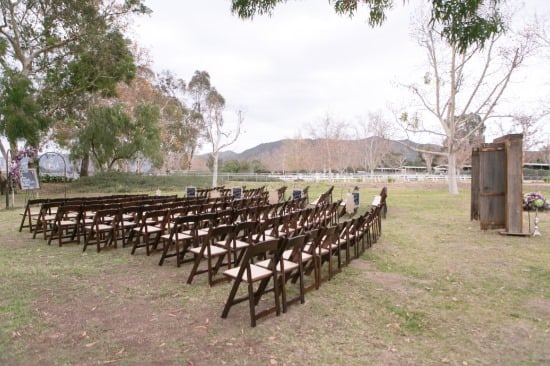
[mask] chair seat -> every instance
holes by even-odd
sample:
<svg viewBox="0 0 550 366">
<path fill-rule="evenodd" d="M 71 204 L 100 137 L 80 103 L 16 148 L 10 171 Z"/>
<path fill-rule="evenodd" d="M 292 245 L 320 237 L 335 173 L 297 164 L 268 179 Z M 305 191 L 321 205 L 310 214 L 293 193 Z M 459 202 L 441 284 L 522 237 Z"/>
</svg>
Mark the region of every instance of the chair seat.
<svg viewBox="0 0 550 366">
<path fill-rule="evenodd" d="M 162 229 L 158 227 L 154 226 L 147 226 L 146 231 L 148 233 L 155 233 L 161 231 L 162 231 Z M 141 229 L 138 227 L 132 229 L 139 232 Z"/>
<path fill-rule="evenodd" d="M 173 239 L 178 240 L 185 240 L 192 239 L 193 237 L 193 236 L 183 233 L 178 233 L 178 234 L 173 236 Z M 161 236 L 162 239 L 166 239 L 166 240 L 170 239 L 171 234 L 165 234 Z"/>
<path fill-rule="evenodd" d="M 100 224 L 96 227 L 97 226 L 87 225 L 85 226 L 86 230 L 93 230 L 97 228 L 98 231 L 106 231 L 111 229 L 113 227 L 110 225 L 104 224 Z"/>
<path fill-rule="evenodd" d="M 227 253 L 227 249 L 217 246 L 210 246 L 210 252 L 212 257 L 222 255 Z M 194 247 L 189 249 L 191 252 L 196 254 L 200 254 L 201 248 L 202 247 Z M 206 257 L 208 256 L 206 249 L 203 255 Z"/>
<path fill-rule="evenodd" d="M 255 282 L 260 280 L 264 278 L 270 277 L 273 273 L 271 271 L 263 267 L 257 265 L 251 264 L 250 266 L 252 278 L 249 281 L 248 276 L 246 269 L 242 278 L 244 282 Z M 235 267 L 222 272 L 227 276 L 233 278 L 237 278 L 239 272 L 242 267 Z"/>
<path fill-rule="evenodd" d="M 242 249 L 247 247 L 251 244 L 245 241 L 239 240 L 238 239 L 232 244 L 234 244 L 233 248 L 240 249 Z"/>
<path fill-rule="evenodd" d="M 324 255 L 329 254 L 329 250 L 325 248 L 321 248 L 319 252 L 319 249 L 315 249 L 315 254 L 317 255 L 319 254 Z M 309 252 L 311 248 L 309 244 L 307 244 L 304 248 L 305 251 L 308 252 Z"/>
<path fill-rule="evenodd" d="M 136 227 L 137 225 L 137 223 L 130 221 L 122 221 L 117 225 L 120 227 L 125 228 L 129 228 Z"/>
<path fill-rule="evenodd" d="M 299 264 L 288 260 L 283 259 L 284 268 L 285 272 L 289 272 L 299 268 Z M 266 268 L 268 268 L 268 267 L 271 262 L 270 258 L 256 263 L 256 265 Z M 282 272 L 281 269 L 281 262 L 278 262 L 276 268 L 277 272 Z"/>
<path fill-rule="evenodd" d="M 207 229 L 198 229 L 197 231 L 197 235 L 200 236 L 207 236 L 209 232 L 209 230 Z"/>
<path fill-rule="evenodd" d="M 276 240 L 279 238 L 269 235 L 266 234 L 264 238 L 264 236 L 262 236 L 262 240 L 267 241 Z"/>
<path fill-rule="evenodd" d="M 306 262 L 312 259 L 314 257 L 310 254 L 305 252 L 301 252 L 302 262 Z M 292 250 L 285 250 L 283 253 L 283 258 L 288 260 L 289 259 L 291 254 L 292 254 Z"/>
<path fill-rule="evenodd" d="M 73 220 L 63 220 L 59 222 L 59 226 L 70 226 L 75 225 L 75 221 Z"/>
</svg>

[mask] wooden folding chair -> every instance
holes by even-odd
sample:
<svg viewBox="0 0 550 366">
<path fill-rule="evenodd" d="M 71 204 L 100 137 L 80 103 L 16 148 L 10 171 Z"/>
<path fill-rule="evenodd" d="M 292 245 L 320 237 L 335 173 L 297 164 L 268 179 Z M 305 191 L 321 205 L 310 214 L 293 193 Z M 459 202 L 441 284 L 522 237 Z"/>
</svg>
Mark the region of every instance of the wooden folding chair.
<svg viewBox="0 0 550 366">
<path fill-rule="evenodd" d="M 351 248 L 348 241 L 348 233 L 351 226 L 354 222 L 354 218 L 346 221 L 340 222 L 336 231 L 337 233 L 338 239 L 340 243 L 340 249 L 345 253 L 345 258 L 342 264 L 347 266 L 351 260 Z"/>
<path fill-rule="evenodd" d="M 44 240 L 48 240 L 50 234 L 56 217 L 57 210 L 63 203 L 60 201 L 49 201 L 42 204 L 36 222 L 34 229 L 33 238 L 35 238 L 41 232 Z"/>
<path fill-rule="evenodd" d="M 251 327 L 255 327 L 258 319 L 274 312 L 279 316 L 281 312 L 279 297 L 278 274 L 276 268 L 282 252 L 282 239 L 274 239 L 261 242 L 247 247 L 242 261 L 240 266 L 226 270 L 223 274 L 228 278 L 234 281 L 224 307 L 221 317 L 226 319 L 232 306 L 244 301 L 248 300 L 249 304 L 249 308 L 251 323 Z M 271 279 L 273 282 L 273 288 L 275 305 L 257 312 L 256 308 L 259 304 L 262 297 L 266 292 Z M 270 256 L 270 263 L 265 267 L 259 266 L 253 263 L 256 257 Z M 247 284 L 247 294 L 236 298 L 241 283 Z M 255 289 L 253 284 L 257 284 Z"/>
<path fill-rule="evenodd" d="M 194 243 L 197 239 L 196 227 L 198 220 L 198 215 L 187 215 L 177 217 L 171 226 L 170 233 L 161 236 L 163 251 L 158 265 L 163 265 L 166 258 L 172 257 L 176 256 L 176 264 L 178 268 L 184 261 L 184 257 L 190 245 L 194 245 Z"/>
<path fill-rule="evenodd" d="M 279 274 L 280 287 L 281 287 L 280 291 L 282 298 L 283 313 L 286 313 L 288 305 L 298 301 L 303 304 L 305 301 L 304 270 L 302 261 L 306 235 L 300 235 L 289 238 L 284 238 L 282 243 L 283 249 L 283 256 L 276 266 L 277 273 Z M 297 278 L 299 286 L 298 296 L 288 299 L 286 284 L 293 277 Z M 256 265 L 269 269 L 269 265 L 271 264 L 271 259 L 267 259 L 256 263 Z"/>
<path fill-rule="evenodd" d="M 139 248 L 145 247 L 147 256 L 149 256 L 152 250 L 156 249 L 161 236 L 164 234 L 165 224 L 168 217 L 168 209 L 154 209 L 143 213 L 139 226 L 132 229 L 134 233 L 133 244 L 131 254 L 135 254 L 135 251 Z"/>
<path fill-rule="evenodd" d="M 20 232 L 25 228 L 29 228 L 29 232 L 32 234 L 40 213 L 40 208 L 42 204 L 47 202 L 49 199 L 29 199 L 25 207 L 24 211 L 21 215 L 22 217 L 20 225 L 19 232 Z"/>
<path fill-rule="evenodd" d="M 223 263 L 223 259 L 228 255 L 234 227 L 225 225 L 223 226 L 215 227 L 211 227 L 207 236 L 202 242 L 200 246 L 191 248 L 188 250 L 195 255 L 194 263 L 186 283 L 191 284 L 195 275 L 206 273 L 208 274 L 208 283 L 210 287 L 219 282 L 227 280 L 227 278 L 223 278 L 214 279 Z M 206 268 L 199 268 L 203 259 L 206 259 Z"/>
<path fill-rule="evenodd" d="M 357 217 L 349 227 L 347 231 L 347 238 L 346 236 L 347 245 L 354 249 L 353 258 L 358 258 L 361 253 L 361 247 L 363 238 L 363 227 L 365 224 L 366 216 L 362 215 Z"/>
<path fill-rule="evenodd" d="M 118 208 L 108 208 L 106 209 L 98 209 L 95 213 L 92 223 L 84 226 L 85 240 L 83 251 L 85 251 L 88 245 L 92 245 L 95 243 L 98 253 L 102 250 L 110 247 L 117 248 L 117 227 L 120 216 L 119 215 L 120 213 Z"/>
<path fill-rule="evenodd" d="M 321 282 L 326 279 L 330 280 L 337 273 L 341 271 L 342 264 L 341 257 L 341 250 L 339 236 L 337 232 L 338 227 L 336 224 L 331 226 L 327 227 L 323 234 L 323 237 L 318 248 L 317 254 L 319 258 L 319 267 L 321 272 L 322 266 L 325 262 L 328 263 L 328 278 L 320 278 Z M 336 268 L 334 266 L 332 259 L 335 255 L 337 259 Z"/>
<path fill-rule="evenodd" d="M 258 227 L 257 222 L 253 221 L 246 221 L 237 223 L 233 226 L 234 228 L 232 235 L 232 238 L 229 250 L 230 252 L 230 256 L 229 260 L 232 261 L 231 266 L 238 266 L 244 254 L 245 249 L 249 246 L 254 244 L 254 238 L 257 233 Z"/>
<path fill-rule="evenodd" d="M 134 228 L 138 227 L 142 219 L 143 207 L 139 205 L 136 205 L 136 202 L 132 202 L 127 205 L 122 205 L 119 209 L 119 220 L 117 224 L 117 238 L 122 239 L 122 247 L 124 248 L 128 243 L 132 241 L 135 234 Z"/>
<path fill-rule="evenodd" d="M 273 217 L 265 218 L 264 220 L 259 222 L 256 236 L 255 240 L 256 242 L 270 240 L 275 238 L 279 238 L 279 231 L 278 231 L 281 219 L 278 215 Z"/>
<path fill-rule="evenodd" d="M 81 218 L 81 204 L 75 204 L 71 202 L 58 207 L 51 231 L 48 240 L 48 245 L 50 245 L 53 239 L 57 239 L 60 246 L 67 243 L 74 242 L 80 244 Z"/>
</svg>

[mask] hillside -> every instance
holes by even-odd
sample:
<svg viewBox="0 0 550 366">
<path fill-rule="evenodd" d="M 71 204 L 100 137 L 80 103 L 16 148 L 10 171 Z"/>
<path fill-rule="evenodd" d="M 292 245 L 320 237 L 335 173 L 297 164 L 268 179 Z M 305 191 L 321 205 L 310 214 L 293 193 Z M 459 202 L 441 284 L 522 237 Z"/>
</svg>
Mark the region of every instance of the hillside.
<svg viewBox="0 0 550 366">
<path fill-rule="evenodd" d="M 224 161 L 235 160 L 251 162 L 260 161 L 263 167 L 270 171 L 283 170 L 310 170 L 321 169 L 326 163 L 327 158 L 323 157 L 327 148 L 323 141 L 311 139 L 284 139 L 267 143 L 263 143 L 239 153 L 228 151 L 220 152 L 220 159 Z M 421 154 L 406 145 L 422 149 L 433 150 L 438 150 L 442 148 L 435 145 L 425 145 L 406 140 L 397 141 L 388 140 L 384 149 L 384 163 L 388 166 L 398 166 L 404 163 L 411 164 L 422 164 Z M 372 143 L 372 137 L 368 139 L 331 142 L 332 162 L 341 168 L 350 167 L 363 167 L 362 163 L 365 147 Z M 199 159 L 206 160 L 209 155 L 200 155 Z"/>
</svg>

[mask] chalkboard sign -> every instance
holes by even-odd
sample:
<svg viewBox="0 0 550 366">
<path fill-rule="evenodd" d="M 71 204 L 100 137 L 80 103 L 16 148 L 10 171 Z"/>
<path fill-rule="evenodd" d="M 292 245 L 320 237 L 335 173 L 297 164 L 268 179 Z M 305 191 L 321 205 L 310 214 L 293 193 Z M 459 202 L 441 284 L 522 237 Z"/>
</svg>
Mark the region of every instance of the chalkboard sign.
<svg viewBox="0 0 550 366">
<path fill-rule="evenodd" d="M 196 187 L 186 187 L 186 197 L 195 198 L 196 196 Z"/>
<path fill-rule="evenodd" d="M 294 200 L 302 198 L 303 191 L 300 189 L 294 189 L 292 193 L 292 199 L 294 199 Z"/>
<path fill-rule="evenodd" d="M 233 187 L 232 189 L 232 193 L 233 199 L 237 200 L 242 198 L 242 187 Z"/>
<path fill-rule="evenodd" d="M 40 187 L 39 180 L 37 174 L 36 169 L 22 169 L 20 172 L 20 183 L 23 190 L 35 189 L 39 189 Z"/>
<path fill-rule="evenodd" d="M 359 201 L 360 203 L 359 196 L 359 192 L 352 192 L 354 204 L 356 208 L 359 206 Z"/>
</svg>

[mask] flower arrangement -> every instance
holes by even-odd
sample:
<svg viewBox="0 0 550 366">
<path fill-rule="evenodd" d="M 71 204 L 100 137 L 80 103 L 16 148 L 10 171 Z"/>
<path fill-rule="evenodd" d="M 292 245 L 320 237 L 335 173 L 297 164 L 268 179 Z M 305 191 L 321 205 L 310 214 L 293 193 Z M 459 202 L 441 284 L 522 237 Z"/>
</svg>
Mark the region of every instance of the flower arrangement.
<svg viewBox="0 0 550 366">
<path fill-rule="evenodd" d="M 37 149 L 31 146 L 30 146 L 18 151 L 12 158 L 8 173 L 10 180 L 13 185 L 16 185 L 19 180 L 21 172 L 21 161 L 26 157 L 30 159 L 33 159 L 37 157 Z"/>
<path fill-rule="evenodd" d="M 523 201 L 523 206 L 525 210 L 542 209 L 548 209 L 548 205 L 549 205 L 546 201 L 545 197 L 540 193 L 535 192 L 532 192 L 524 194 Z"/>
</svg>

